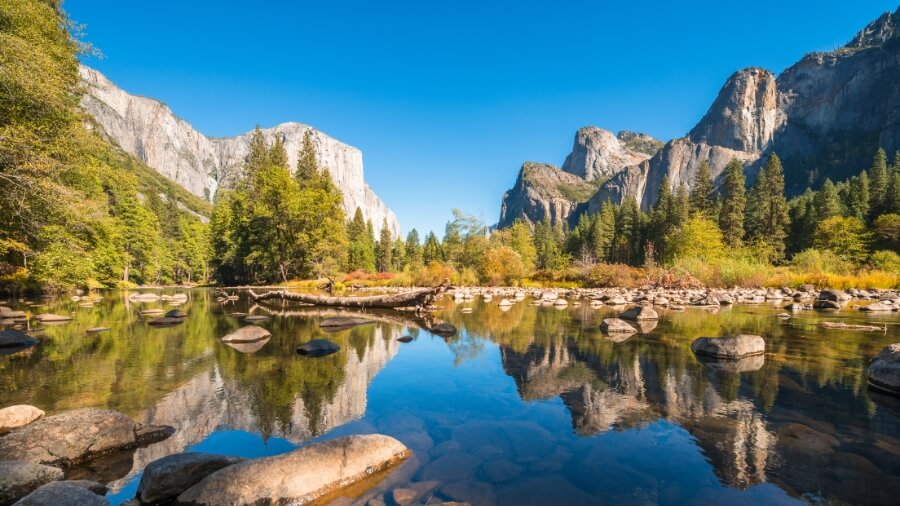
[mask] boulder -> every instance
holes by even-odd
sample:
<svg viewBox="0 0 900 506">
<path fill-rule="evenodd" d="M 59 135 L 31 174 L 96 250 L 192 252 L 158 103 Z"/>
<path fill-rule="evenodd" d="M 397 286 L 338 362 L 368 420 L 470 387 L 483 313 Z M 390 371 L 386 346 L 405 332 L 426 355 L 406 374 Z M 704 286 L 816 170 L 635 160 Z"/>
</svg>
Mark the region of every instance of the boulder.
<svg viewBox="0 0 900 506">
<path fill-rule="evenodd" d="M 67 480 L 63 483 L 70 485 L 77 486 L 90 491 L 98 495 L 102 496 L 106 495 L 109 491 L 108 487 L 102 484 L 95 481 L 87 480 Z"/>
<path fill-rule="evenodd" d="M 15 405 L 0 409 L 0 434 L 9 430 L 27 425 L 43 417 L 45 412 L 33 406 L 27 405 Z"/>
<path fill-rule="evenodd" d="M 0 461 L 0 506 L 10 505 L 45 484 L 64 479 L 64 472 L 59 468 L 17 460 Z"/>
<path fill-rule="evenodd" d="M 413 341 L 413 337 L 412 337 L 408 335 L 398 338 L 397 340 L 402 343 L 408 343 Z"/>
<path fill-rule="evenodd" d="M 600 326 L 601 331 L 608 333 L 635 333 L 638 331 L 625 321 L 618 318 L 608 318 L 603 320 Z"/>
<path fill-rule="evenodd" d="M 737 335 L 716 338 L 712 337 L 703 337 L 699 338 L 692 343 L 691 348 L 696 354 L 728 359 L 737 359 L 748 356 L 765 354 L 765 342 L 762 337 L 753 335 Z"/>
<path fill-rule="evenodd" d="M 187 317 L 187 315 L 183 310 L 177 309 L 173 309 L 165 313 L 165 317 L 168 318 L 176 318 L 183 319 Z"/>
<path fill-rule="evenodd" d="M 851 300 L 852 296 L 843 291 L 834 289 L 825 289 L 818 293 L 817 300 L 826 301 L 831 301 L 841 303 L 845 303 Z"/>
<path fill-rule="evenodd" d="M 900 343 L 894 343 L 883 349 L 876 357 L 869 366 L 867 372 L 869 385 L 877 389 L 896 395 L 900 395 Z"/>
<path fill-rule="evenodd" d="M 144 469 L 137 492 L 137 498 L 143 503 L 155 503 L 176 497 L 210 474 L 228 466 L 241 462 L 246 459 L 206 453 L 187 452 L 167 456 L 152 462 Z"/>
<path fill-rule="evenodd" d="M 326 494 L 356 483 L 375 474 L 390 468 L 411 456 L 411 451 L 396 439 L 382 435 L 356 435 L 313 444 L 281 455 L 242 462 L 222 469 L 206 477 L 177 497 L 180 503 L 204 505 L 237 504 L 269 505 L 274 504 L 304 504 L 314 501 Z"/>
<path fill-rule="evenodd" d="M 165 426 L 141 426 L 122 413 L 94 408 L 86 408 L 66 412 L 37 420 L 0 438 L 0 453 L 4 458 L 58 466 L 66 468 L 102 455 L 135 448 L 139 445 L 160 440 L 172 434 L 175 429 Z"/>
<path fill-rule="evenodd" d="M 828 310 L 838 310 L 842 308 L 842 306 L 840 302 L 829 300 L 816 300 L 813 305 L 813 309 Z"/>
<path fill-rule="evenodd" d="M 2 330 L 0 333 L 0 348 L 15 348 L 32 346 L 38 343 L 39 341 L 22 332 L 14 330 Z"/>
<path fill-rule="evenodd" d="M 221 338 L 221 341 L 227 343 L 252 343 L 266 339 L 268 339 L 271 335 L 269 331 L 261 327 L 254 325 L 247 325 Z"/>
<path fill-rule="evenodd" d="M 860 307 L 860 311 L 871 312 L 887 312 L 892 311 L 897 308 L 889 301 L 879 301 L 869 305 Z"/>
<path fill-rule="evenodd" d="M 654 309 L 647 305 L 639 305 L 629 308 L 620 314 L 621 319 L 634 321 L 649 320 L 658 320 L 658 315 Z"/>
<path fill-rule="evenodd" d="M 606 302 L 607 305 L 622 305 L 626 304 L 627 301 L 621 296 L 614 296 L 616 297 L 609 298 Z"/>
<path fill-rule="evenodd" d="M 329 355 L 337 352 L 341 349 L 339 345 L 331 341 L 324 339 L 316 339 L 303 344 L 297 347 L 297 352 L 302 355 L 316 357 Z"/>
<path fill-rule="evenodd" d="M 89 489 L 74 483 L 63 481 L 57 481 L 43 485 L 17 502 L 15 506 L 105 506 L 110 504 L 106 498 L 93 492 Z"/>
<path fill-rule="evenodd" d="M 367 324 L 374 323 L 374 320 L 368 318 L 345 316 L 339 316 L 337 317 L 329 317 L 322 320 L 319 325 L 324 330 L 333 332 L 348 329 L 357 326 Z"/>
<path fill-rule="evenodd" d="M 148 321 L 148 324 L 154 326 L 171 326 L 180 324 L 184 322 L 184 318 L 163 317 L 155 318 Z"/>
<path fill-rule="evenodd" d="M 720 358 L 697 354 L 698 361 L 706 366 L 716 370 L 731 373 L 751 372 L 761 369 L 765 363 L 765 354 L 760 354 L 748 356 L 738 359 L 732 359 Z"/>
<path fill-rule="evenodd" d="M 505 298 L 499 301 L 499 306 L 502 307 L 510 307 L 514 304 L 511 301 Z"/>
<path fill-rule="evenodd" d="M 434 334 L 444 337 L 448 337 L 453 335 L 457 333 L 457 328 L 451 324 L 445 323 L 440 323 L 430 328 L 429 331 Z"/>
</svg>

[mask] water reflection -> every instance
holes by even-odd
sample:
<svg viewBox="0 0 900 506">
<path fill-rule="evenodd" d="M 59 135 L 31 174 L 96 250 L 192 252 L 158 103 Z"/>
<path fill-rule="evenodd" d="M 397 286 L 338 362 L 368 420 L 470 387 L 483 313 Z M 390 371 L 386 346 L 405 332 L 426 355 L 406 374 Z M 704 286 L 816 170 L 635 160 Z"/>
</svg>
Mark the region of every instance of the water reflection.
<svg viewBox="0 0 900 506">
<path fill-rule="evenodd" d="M 461 331 L 449 339 L 429 335 L 414 316 L 372 313 L 373 323 L 327 334 L 318 328 L 320 319 L 345 313 L 282 304 L 251 306 L 244 298 L 220 304 L 209 291 L 195 290 L 181 307 L 189 317 L 177 327 L 151 328 L 138 310 L 169 307 L 163 302 L 139 303 L 113 292 L 89 309 L 67 300 L 50 305 L 53 313 L 74 315 L 74 322 L 40 329 L 40 345 L 0 359 L 0 405 L 32 403 L 50 412 L 97 405 L 123 411 L 144 423 L 173 425 L 178 432 L 166 441 L 94 463 L 72 476 L 102 478 L 124 497 L 147 462 L 191 448 L 242 454 L 283 451 L 315 438 L 376 431 L 395 435 L 415 450 L 421 464 L 412 480 L 437 479 L 439 497 L 483 503 L 536 503 L 563 498 L 570 504 L 617 501 L 661 503 L 776 502 L 794 499 L 862 504 L 892 504 L 900 491 L 900 400 L 866 390 L 865 366 L 884 345 L 900 340 L 897 315 L 867 315 L 857 312 L 801 313 L 786 321 L 776 318 L 780 306 L 737 306 L 718 310 L 660 311 L 660 319 L 619 343 L 598 331 L 600 321 L 625 309 L 571 304 L 566 308 L 530 305 L 527 300 L 502 309 L 496 301 L 446 301 L 436 318 L 456 325 Z M 697 359 L 689 348 L 696 336 L 755 333 L 767 337 L 768 354 L 731 363 Z M 261 324 L 272 336 L 242 349 L 218 341 L 246 324 L 235 313 L 272 316 Z M 824 331 L 817 326 L 822 319 L 891 322 L 885 334 Z M 338 354 L 312 359 L 296 355 L 297 344 L 326 337 L 342 346 Z M 233 434 L 259 434 L 259 440 L 234 439 L 228 444 L 219 442 Z M 86 328 L 109 325 L 108 332 L 88 334 Z M 409 345 L 396 340 L 406 334 L 415 338 Z"/>
</svg>

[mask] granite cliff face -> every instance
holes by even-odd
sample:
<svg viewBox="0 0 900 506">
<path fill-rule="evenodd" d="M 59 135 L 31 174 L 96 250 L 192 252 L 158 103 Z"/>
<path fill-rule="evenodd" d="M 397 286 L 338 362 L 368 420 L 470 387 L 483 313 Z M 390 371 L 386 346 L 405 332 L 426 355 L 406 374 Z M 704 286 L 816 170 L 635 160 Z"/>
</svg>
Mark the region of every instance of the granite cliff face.
<svg viewBox="0 0 900 506">
<path fill-rule="evenodd" d="M 886 13 L 859 32 L 847 45 L 828 53 L 811 53 L 777 76 L 768 70 L 754 67 L 739 70 L 729 77 L 705 115 L 685 137 L 670 140 L 660 149 L 643 150 L 648 156 L 630 163 L 601 130 L 589 128 L 579 130 L 573 150 L 562 169 L 588 180 L 606 180 L 585 204 L 576 206 L 570 222 L 582 211 L 597 212 L 605 201 L 619 203 L 632 197 L 646 211 L 656 202 L 664 177 L 668 178 L 674 190 L 683 183 L 690 189 L 702 161 L 708 161 L 714 178 L 718 179 L 726 165 L 734 158 L 744 162 L 749 182 L 770 153 L 777 152 L 785 168 L 786 189 L 790 195 L 801 193 L 807 186 L 817 187 L 827 178 L 843 180 L 868 167 L 878 146 L 892 153 L 900 148 L 900 66 L 900 12 L 900 8 L 895 13 Z M 516 209 L 541 208 L 533 203 L 510 202 L 510 198 L 526 195 L 513 189 L 504 197 L 504 208 Z M 632 137 L 623 132 L 617 137 L 627 147 Z M 510 223 L 501 219 L 500 226 Z"/>
<path fill-rule="evenodd" d="M 645 134 L 623 131 L 617 135 L 598 127 L 583 127 L 576 133 L 572 151 L 567 157 L 561 169 L 553 165 L 527 162 L 521 168 L 515 186 L 504 194 L 499 227 L 510 226 L 517 218 L 532 222 L 540 221 L 547 217 L 556 222 L 569 220 L 583 202 L 587 201 L 596 191 L 599 184 L 628 167 L 650 158 L 663 143 Z"/>
<path fill-rule="evenodd" d="M 777 76 L 764 69 L 750 68 L 739 71 L 729 78 L 707 113 L 686 137 L 672 140 L 651 159 L 616 175 L 603 185 L 586 208 L 596 210 L 606 200 L 619 203 L 626 197 L 634 197 L 645 210 L 655 203 L 663 177 L 668 176 L 674 189 L 683 182 L 690 187 L 701 162 L 708 159 L 714 177 L 718 177 L 731 158 L 736 158 L 744 162 L 750 181 L 769 153 L 777 152 L 784 164 L 787 192 L 796 195 L 809 186 L 817 187 L 826 178 L 843 181 L 869 165 L 875 151 L 880 146 L 890 153 L 900 148 L 900 90 L 895 84 L 900 78 L 900 12 L 886 13 L 858 33 L 851 42 L 834 52 L 809 54 Z"/>
<path fill-rule="evenodd" d="M 149 98 L 132 95 L 119 88 L 98 71 L 82 66 L 80 71 L 85 93 L 82 98 L 81 106 L 113 142 L 160 173 L 184 187 L 194 194 L 210 200 L 218 188 L 230 184 L 239 174 L 241 164 L 248 151 L 250 132 L 235 137 L 223 138 L 210 138 L 197 131 L 190 124 L 176 116 L 165 104 Z M 273 141 L 276 134 L 282 136 L 292 167 L 295 162 L 306 131 L 310 131 L 320 165 L 327 167 L 336 185 L 343 193 L 345 210 L 350 217 L 359 206 L 367 220 L 371 218 L 377 234 L 385 218 L 396 236 L 400 231 L 399 222 L 394 214 L 364 181 L 362 153 L 356 148 L 340 142 L 306 125 L 298 123 L 286 123 L 262 130 L 269 141 Z"/>
</svg>

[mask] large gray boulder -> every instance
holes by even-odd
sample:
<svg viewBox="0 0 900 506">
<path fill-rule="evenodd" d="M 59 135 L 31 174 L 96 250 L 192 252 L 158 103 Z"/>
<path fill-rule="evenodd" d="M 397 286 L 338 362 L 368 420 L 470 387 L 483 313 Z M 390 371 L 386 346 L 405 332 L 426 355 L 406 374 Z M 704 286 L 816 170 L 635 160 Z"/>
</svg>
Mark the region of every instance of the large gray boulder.
<svg viewBox="0 0 900 506">
<path fill-rule="evenodd" d="M 699 338 L 692 343 L 691 347 L 695 354 L 727 359 L 737 359 L 754 355 L 760 355 L 765 353 L 765 342 L 762 337 L 753 335 L 735 335 L 737 336 L 715 337 L 703 337 Z"/>
<path fill-rule="evenodd" d="M 867 372 L 869 385 L 876 388 L 895 395 L 900 395 L 900 343 L 894 343 L 883 349 L 872 362 L 869 367 Z"/>
<path fill-rule="evenodd" d="M 16 506 L 106 506 L 110 504 L 106 498 L 93 492 L 89 488 L 85 488 L 82 484 L 64 481 L 55 481 L 42 486 L 15 503 Z"/>
<path fill-rule="evenodd" d="M 652 307 L 648 305 L 638 305 L 629 308 L 620 314 L 621 319 L 634 321 L 649 320 L 658 320 L 658 315 Z"/>
<path fill-rule="evenodd" d="M 45 412 L 31 405 L 15 405 L 0 409 L 0 433 L 4 432 L 27 425 L 44 416 Z"/>
<path fill-rule="evenodd" d="M 245 459 L 205 453 L 188 452 L 170 455 L 154 461 L 147 465 L 143 472 L 137 493 L 137 498 L 144 503 L 155 503 L 176 497 L 189 488 L 210 474 L 228 466 L 235 464 Z"/>
<path fill-rule="evenodd" d="M 411 455 L 411 451 L 396 439 L 382 435 L 362 435 L 345 437 L 307 446 L 282 455 L 241 462 L 213 473 L 180 495 L 177 500 L 182 503 L 205 505 L 227 505 L 246 504 L 263 505 L 286 504 L 306 504 L 319 498 L 328 493 L 353 484 L 399 463 Z"/>
<path fill-rule="evenodd" d="M 615 318 L 608 318 L 603 320 L 600 326 L 601 331 L 608 333 L 634 333 L 638 331 L 622 319 Z"/>
<path fill-rule="evenodd" d="M 222 337 L 220 341 L 227 343 L 251 343 L 267 339 L 271 336 L 270 332 L 264 328 L 256 325 L 247 325 L 235 331 Z"/>
<path fill-rule="evenodd" d="M 313 357 L 319 357 L 329 355 L 337 352 L 341 349 L 339 345 L 331 341 L 324 339 L 314 339 L 297 347 L 297 352 L 302 355 Z"/>
<path fill-rule="evenodd" d="M 8 506 L 41 486 L 53 481 L 63 480 L 64 472 L 59 468 L 21 461 L 15 460 L 11 461 L 0 461 L 0 506 Z"/>
<path fill-rule="evenodd" d="M 19 460 L 63 467 L 69 467 L 102 455 L 135 448 L 139 445 L 164 439 L 174 431 L 170 426 L 141 426 L 122 413 L 94 408 L 87 408 L 70 411 L 44 418 L 11 432 L 0 439 L 0 458 Z"/>
<path fill-rule="evenodd" d="M 835 289 L 825 289 L 820 292 L 817 297 L 817 300 L 828 301 L 832 301 L 840 303 L 845 303 L 851 300 L 852 296 L 843 291 Z"/>
</svg>

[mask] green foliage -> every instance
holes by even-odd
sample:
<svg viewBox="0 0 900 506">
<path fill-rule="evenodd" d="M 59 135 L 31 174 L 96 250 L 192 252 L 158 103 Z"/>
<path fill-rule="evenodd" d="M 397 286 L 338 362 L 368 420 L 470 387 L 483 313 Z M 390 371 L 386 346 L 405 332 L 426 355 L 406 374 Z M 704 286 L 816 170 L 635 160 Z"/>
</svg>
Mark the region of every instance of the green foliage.
<svg viewBox="0 0 900 506">
<path fill-rule="evenodd" d="M 722 234 L 715 222 L 700 215 L 695 215 L 689 219 L 681 226 L 669 232 L 666 238 L 666 261 L 671 262 L 679 258 L 693 258 L 708 262 L 712 262 L 718 260 L 724 256 L 725 252 Z"/>
<path fill-rule="evenodd" d="M 828 249 L 824 250 L 809 248 L 795 255 L 790 263 L 802 272 L 815 273 L 845 274 L 851 271 L 852 265 L 847 259 Z"/>
<path fill-rule="evenodd" d="M 814 244 L 816 248 L 829 250 L 841 257 L 852 262 L 862 262 L 868 255 L 868 248 L 871 233 L 867 232 L 863 222 L 857 218 L 837 216 L 833 216 L 820 222 L 815 232 Z"/>
<path fill-rule="evenodd" d="M 490 284 L 495 285 L 513 285 L 527 273 L 519 254 L 511 248 L 506 246 L 494 246 L 486 251 L 485 258 L 481 270 L 481 277 Z"/>
<path fill-rule="evenodd" d="M 568 263 L 568 258 L 564 250 L 565 233 L 561 224 L 555 224 L 551 223 L 549 217 L 545 216 L 545 219 L 535 225 L 534 234 L 534 239 L 536 254 L 536 266 L 538 269 L 550 271 L 563 269 Z"/>
<path fill-rule="evenodd" d="M 364 218 L 361 209 L 357 207 L 353 218 L 347 226 L 347 233 L 349 244 L 347 267 L 347 271 L 354 271 L 375 272 L 375 258 L 374 239 Z"/>
<path fill-rule="evenodd" d="M 900 251 L 900 214 L 896 214 L 892 213 L 879 216 L 874 222 L 873 229 L 878 246 L 898 251 Z"/>
<path fill-rule="evenodd" d="M 379 240 L 377 244 L 377 267 L 380 272 L 389 272 L 394 268 L 393 257 L 394 241 L 388 223 L 386 216 L 382 223 Z"/>
<path fill-rule="evenodd" d="M 700 166 L 694 180 L 690 196 L 690 208 L 695 212 L 714 220 L 717 216 L 717 200 L 713 181 L 708 161 L 704 160 Z"/>
<path fill-rule="evenodd" d="M 746 217 L 747 232 L 749 240 L 765 244 L 771 255 L 769 260 L 777 262 L 784 258 L 786 246 L 785 241 L 788 233 L 789 219 L 789 210 L 785 195 L 785 185 L 783 169 L 780 160 L 776 154 L 772 153 L 758 176 L 749 196 Z"/>
<path fill-rule="evenodd" d="M 869 264 L 874 268 L 882 270 L 886 272 L 891 272 L 895 273 L 900 272 L 900 255 L 896 251 L 886 250 L 874 251 L 869 260 Z"/>
<path fill-rule="evenodd" d="M 742 162 L 734 158 L 725 168 L 722 189 L 722 195 L 719 219 L 719 225 L 722 231 L 724 240 L 726 245 L 732 247 L 740 246 L 744 233 L 744 218 L 746 201 L 745 194 L 745 179 Z"/>
</svg>

